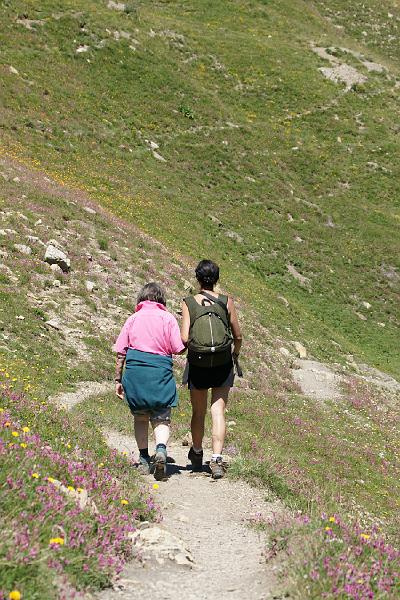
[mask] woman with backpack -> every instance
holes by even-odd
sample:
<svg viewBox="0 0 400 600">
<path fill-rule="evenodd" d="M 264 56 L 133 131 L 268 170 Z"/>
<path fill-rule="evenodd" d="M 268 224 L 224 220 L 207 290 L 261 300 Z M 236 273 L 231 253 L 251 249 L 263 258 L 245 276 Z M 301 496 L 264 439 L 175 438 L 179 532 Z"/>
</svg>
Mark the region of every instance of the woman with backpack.
<svg viewBox="0 0 400 600">
<path fill-rule="evenodd" d="M 147 474 L 151 471 L 151 462 L 148 450 L 148 427 L 150 422 L 154 431 L 156 450 L 154 461 L 154 477 L 160 481 L 166 476 L 167 446 L 170 432 L 171 408 L 177 406 L 178 400 L 175 380 L 172 368 L 172 354 L 182 354 L 185 350 L 180 335 L 178 323 L 175 318 L 166 308 L 166 296 L 162 287 L 152 281 L 143 287 L 138 296 L 135 311 L 126 321 L 113 348 L 117 352 L 116 373 L 116 395 L 121 399 L 125 398 L 134 418 L 134 430 L 139 452 L 139 467 L 141 472 Z"/>
<path fill-rule="evenodd" d="M 197 294 L 185 298 L 182 305 L 182 314 L 181 337 L 188 350 L 187 381 L 190 392 L 192 407 L 192 418 L 191 422 L 192 444 L 188 456 L 194 470 L 202 470 L 203 452 L 202 446 L 208 391 L 211 388 L 212 446 L 213 451 L 210 464 L 213 479 L 223 478 L 222 453 L 225 436 L 225 411 L 229 392 L 234 380 L 233 360 L 237 361 L 242 343 L 242 336 L 235 309 L 232 299 L 214 292 L 214 288 L 219 279 L 219 266 L 209 260 L 201 260 L 195 271 L 200 290 Z"/>
</svg>

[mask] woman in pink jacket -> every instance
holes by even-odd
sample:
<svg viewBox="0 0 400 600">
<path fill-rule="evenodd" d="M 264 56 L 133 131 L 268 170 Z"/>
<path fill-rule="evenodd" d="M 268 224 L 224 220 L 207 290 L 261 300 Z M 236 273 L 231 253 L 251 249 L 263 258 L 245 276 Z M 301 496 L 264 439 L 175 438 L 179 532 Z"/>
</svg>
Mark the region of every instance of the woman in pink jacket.
<svg viewBox="0 0 400 600">
<path fill-rule="evenodd" d="M 156 446 L 156 452 L 154 462 L 154 476 L 158 481 L 166 476 L 167 452 L 170 426 L 171 408 L 177 406 L 178 398 L 172 367 L 172 355 L 184 352 L 185 348 L 180 336 L 179 326 L 175 318 L 166 308 L 166 298 L 164 290 L 157 283 L 147 283 L 139 293 L 134 314 L 127 319 L 114 346 L 117 356 L 115 384 L 117 397 L 125 399 L 134 417 L 134 425 L 135 435 L 139 450 L 139 465 L 142 472 L 150 473 L 150 456 L 148 450 L 148 426 L 150 421 L 154 431 Z"/>
</svg>

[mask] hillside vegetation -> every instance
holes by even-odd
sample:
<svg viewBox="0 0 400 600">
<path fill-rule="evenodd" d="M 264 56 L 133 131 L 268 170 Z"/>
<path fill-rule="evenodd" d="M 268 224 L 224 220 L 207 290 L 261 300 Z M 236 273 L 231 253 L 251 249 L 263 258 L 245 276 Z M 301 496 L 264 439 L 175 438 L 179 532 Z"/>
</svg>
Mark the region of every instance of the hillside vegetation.
<svg viewBox="0 0 400 600">
<path fill-rule="evenodd" d="M 211 257 L 221 264 L 222 284 L 237 300 L 246 338 L 244 357 L 245 379 L 233 394 L 226 451 L 232 457 L 231 474 L 265 487 L 266 495 L 283 500 L 290 512 L 273 523 L 253 523 L 270 534 L 266 559 L 284 561 L 284 582 L 292 597 L 395 598 L 398 592 L 397 528 L 400 466 L 398 460 L 399 386 L 374 368 L 399 378 L 398 343 L 400 274 L 399 197 L 399 5 L 395 0 L 333 1 L 270 0 L 170 1 L 47 0 L 3 1 L 0 6 L 0 69 L 2 84 L 0 96 L 0 293 L 1 457 L 0 498 L 2 513 L 0 600 L 15 586 L 23 591 L 23 600 L 72 597 L 75 590 L 104 588 L 131 557 L 125 538 L 139 520 L 158 517 L 153 499 L 142 492 L 129 458 L 109 451 L 102 436 L 107 426 L 132 435 L 132 424 L 119 402 L 108 393 L 87 399 L 68 414 L 48 399 L 83 382 L 112 380 L 111 343 L 123 319 L 131 312 L 138 288 L 149 278 L 159 280 L 168 290 L 170 308 L 178 315 L 180 299 L 192 288 L 192 267 L 199 257 Z M 303 396 L 292 380 L 296 342 L 303 342 L 309 357 L 330 363 L 340 375 L 340 395 L 320 401 Z M 72 262 L 70 272 L 54 271 L 43 259 L 49 242 L 65 251 Z M 186 434 L 190 409 L 186 391 L 174 421 L 174 436 Z M 77 505 L 78 488 L 91 502 Z M 93 520 L 91 500 L 99 512 Z"/>
<path fill-rule="evenodd" d="M 395 300 L 399 285 L 398 260 L 398 94 L 394 36 L 399 14 L 395 2 L 346 3 L 306 2 L 299 0 L 232 2 L 127 2 L 123 11 L 108 7 L 108 2 L 4 2 L 1 9 L 3 102 L 1 117 L 3 148 L 87 190 L 107 207 L 168 243 L 171 253 L 183 252 L 193 257 L 212 254 L 221 264 L 232 288 L 259 309 L 264 325 L 294 339 L 300 337 L 315 356 L 344 358 L 349 353 L 392 373 L 397 373 Z M 327 80 L 318 69 L 331 67 L 329 62 L 314 52 L 311 45 L 324 48 L 367 78 L 349 87 Z M 382 64 L 382 70 L 368 70 L 366 60 Z M 287 308 L 277 297 L 282 295 L 290 302 Z M 361 302 L 372 304 L 368 312 Z"/>
</svg>

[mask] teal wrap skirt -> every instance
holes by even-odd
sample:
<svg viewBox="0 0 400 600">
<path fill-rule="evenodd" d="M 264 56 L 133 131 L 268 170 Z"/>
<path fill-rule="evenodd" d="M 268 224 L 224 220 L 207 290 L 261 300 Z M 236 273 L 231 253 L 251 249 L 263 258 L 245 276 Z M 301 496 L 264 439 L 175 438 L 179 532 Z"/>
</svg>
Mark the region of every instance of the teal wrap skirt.
<svg viewBox="0 0 400 600">
<path fill-rule="evenodd" d="M 125 398 L 131 411 L 151 410 L 152 411 L 173 407 L 178 404 L 178 397 L 175 380 L 172 367 L 172 357 L 145 352 L 129 349 L 126 356 L 125 369 L 122 380 L 122 384 L 125 394 Z"/>
</svg>

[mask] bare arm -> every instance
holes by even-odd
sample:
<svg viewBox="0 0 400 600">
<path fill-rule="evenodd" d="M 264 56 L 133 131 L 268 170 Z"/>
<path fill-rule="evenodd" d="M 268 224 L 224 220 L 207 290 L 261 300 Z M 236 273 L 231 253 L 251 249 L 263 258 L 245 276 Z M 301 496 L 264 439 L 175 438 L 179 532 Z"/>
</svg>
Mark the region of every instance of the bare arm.
<svg viewBox="0 0 400 600">
<path fill-rule="evenodd" d="M 239 355 L 242 344 L 242 335 L 235 307 L 233 302 L 231 298 L 229 298 L 227 308 L 228 306 L 228 312 L 230 316 L 231 328 L 234 340 L 234 354 Z"/>
<path fill-rule="evenodd" d="M 123 369 L 125 362 L 126 356 L 125 354 L 117 353 L 115 372 L 116 395 L 120 398 L 123 399 L 123 388 L 121 382 Z"/>
<path fill-rule="evenodd" d="M 186 346 L 188 342 L 190 325 L 190 316 L 188 308 L 185 302 L 182 302 L 182 319 L 180 331 L 181 333 L 181 337 L 182 341 L 185 345 Z"/>
</svg>

